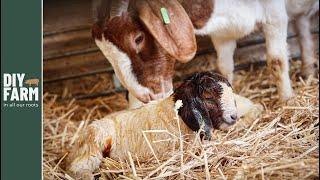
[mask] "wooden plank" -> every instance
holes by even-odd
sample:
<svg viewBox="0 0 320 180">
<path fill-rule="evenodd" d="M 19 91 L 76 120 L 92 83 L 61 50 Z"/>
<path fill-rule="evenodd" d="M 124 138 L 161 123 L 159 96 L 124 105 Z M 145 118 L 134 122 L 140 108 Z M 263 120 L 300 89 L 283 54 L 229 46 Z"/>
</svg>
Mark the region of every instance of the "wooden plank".
<svg viewBox="0 0 320 180">
<path fill-rule="evenodd" d="M 106 60 L 102 61 L 106 64 L 99 64 L 99 61 L 93 61 L 92 64 L 86 64 L 87 60 L 85 58 L 82 63 L 68 64 L 58 64 L 57 62 L 49 61 L 44 63 L 52 63 L 52 64 L 44 66 L 46 68 L 51 67 L 55 69 L 45 69 L 44 78 L 44 83 L 55 82 L 70 79 L 76 79 L 81 77 L 104 73 L 113 73 L 112 68 L 106 68 L 108 64 Z M 184 64 L 178 63 L 176 67 L 176 77 L 182 77 L 186 74 L 191 74 L 194 72 L 190 69 L 197 71 L 214 69 L 215 67 L 216 55 L 213 51 L 212 53 L 202 55 L 197 57 L 193 60 L 188 63 Z M 265 53 L 266 52 L 264 42 L 259 44 L 242 47 L 237 49 L 235 53 L 235 64 L 238 65 L 258 62 L 259 61 L 265 61 L 266 58 Z M 295 57 L 300 54 L 300 51 L 297 38 L 290 38 L 288 41 L 289 45 L 289 49 L 291 54 L 291 57 Z M 316 34 L 313 37 L 316 45 L 316 49 L 319 50 L 319 41 L 316 41 L 320 35 Z M 78 72 L 80 68 L 82 71 Z M 81 57 L 78 58 L 81 59 Z"/>
<path fill-rule="evenodd" d="M 89 29 L 83 29 L 85 30 L 73 31 L 66 33 L 62 33 L 52 36 L 48 37 L 48 36 L 43 39 L 43 43 L 44 59 L 52 59 L 64 56 L 68 53 L 70 54 L 70 53 L 79 51 L 83 51 L 87 49 L 91 49 L 93 48 L 97 49 L 92 38 L 91 37 L 91 32 L 87 30 Z"/>
<path fill-rule="evenodd" d="M 91 1 L 85 0 L 45 0 L 43 6 L 43 27 L 44 35 L 55 34 L 61 32 L 86 28 L 90 28 L 93 21 L 92 16 Z"/>
<path fill-rule="evenodd" d="M 71 79 L 49 83 L 44 83 L 44 92 L 48 92 L 54 94 L 58 94 L 62 96 L 64 97 L 62 98 L 69 98 L 86 95 L 98 93 L 102 90 L 111 91 L 113 91 L 115 87 L 114 87 L 113 83 L 112 74 L 106 73 L 102 74 L 96 74 L 89 76 L 80 77 L 75 79 Z"/>
<path fill-rule="evenodd" d="M 43 64 L 44 77 L 44 81 L 46 81 L 66 76 L 76 76 L 82 73 L 86 72 L 90 72 L 98 70 L 104 70 L 111 66 L 109 63 L 100 52 L 93 52 L 95 53 L 90 53 L 86 55 L 79 55 L 71 56 L 60 59 L 56 59 L 48 61 L 44 61 Z"/>
</svg>

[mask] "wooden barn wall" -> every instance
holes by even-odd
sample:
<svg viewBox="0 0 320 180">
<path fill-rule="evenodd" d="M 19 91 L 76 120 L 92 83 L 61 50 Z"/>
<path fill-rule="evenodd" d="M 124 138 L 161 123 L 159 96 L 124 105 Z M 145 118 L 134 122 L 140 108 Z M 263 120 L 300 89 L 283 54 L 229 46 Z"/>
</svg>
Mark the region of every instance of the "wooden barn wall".
<svg viewBox="0 0 320 180">
<path fill-rule="evenodd" d="M 91 37 L 91 33 L 90 29 L 92 24 L 91 1 L 85 0 L 44 0 L 43 49 L 44 91 L 47 92 L 63 94 L 66 91 L 72 91 L 71 97 L 85 98 L 93 96 L 106 95 L 114 91 L 123 89 L 116 89 L 112 84 L 112 78 L 113 70 L 111 66 L 100 51 L 99 51 Z M 212 43 L 208 37 L 197 37 L 198 47 L 197 55 L 190 63 L 177 65 L 176 80 L 179 80 L 187 74 L 193 73 L 193 71 L 210 69 L 214 68 L 214 63 L 216 56 Z M 263 36 L 258 32 L 238 41 L 238 47 L 235 53 L 235 63 L 238 68 L 250 63 L 261 62 L 265 61 L 265 46 Z M 290 23 L 288 31 L 288 41 L 291 57 L 295 58 L 300 56 L 297 35 L 294 30 L 294 26 Z M 317 52 L 319 48 L 319 14 L 313 20 L 312 27 L 312 31 Z M 66 90 L 68 86 L 78 87 Z M 100 87 L 99 84 L 105 84 Z M 103 93 L 100 89 L 104 89 Z M 81 91 L 84 89 L 88 91 Z"/>
</svg>

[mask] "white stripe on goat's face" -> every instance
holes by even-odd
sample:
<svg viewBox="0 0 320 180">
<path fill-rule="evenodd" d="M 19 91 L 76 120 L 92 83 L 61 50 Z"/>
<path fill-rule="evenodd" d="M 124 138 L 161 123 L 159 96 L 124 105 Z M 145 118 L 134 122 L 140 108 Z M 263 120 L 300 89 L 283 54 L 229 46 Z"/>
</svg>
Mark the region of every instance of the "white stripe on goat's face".
<svg viewBox="0 0 320 180">
<path fill-rule="evenodd" d="M 237 119 L 237 111 L 235 99 L 233 91 L 233 89 L 225 83 L 223 82 L 219 82 L 220 85 L 222 89 L 220 102 L 221 104 L 221 108 L 223 112 L 223 117 L 224 121 L 227 125 L 231 125 L 235 123 Z"/>
<path fill-rule="evenodd" d="M 120 81 L 124 87 L 128 89 L 128 91 L 134 94 L 139 100 L 143 102 L 149 102 L 153 93 L 150 89 L 143 86 L 138 82 L 136 77 L 133 72 L 131 62 L 128 56 L 115 46 L 114 44 L 102 37 L 101 41 L 100 39 L 95 39 L 96 44 L 100 49 L 104 55 L 109 61 L 112 65 L 116 74 L 119 78 Z"/>
</svg>

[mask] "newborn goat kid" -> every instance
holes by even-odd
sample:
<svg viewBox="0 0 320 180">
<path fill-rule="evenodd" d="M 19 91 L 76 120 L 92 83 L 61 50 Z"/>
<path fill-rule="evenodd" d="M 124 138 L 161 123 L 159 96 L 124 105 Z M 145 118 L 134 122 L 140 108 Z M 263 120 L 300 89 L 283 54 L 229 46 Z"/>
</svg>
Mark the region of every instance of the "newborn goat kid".
<svg viewBox="0 0 320 180">
<path fill-rule="evenodd" d="M 203 134 L 207 139 L 211 139 L 211 133 L 213 129 L 225 128 L 235 123 L 237 119 L 237 111 L 235 97 L 232 88 L 225 78 L 217 74 L 206 72 L 196 74 L 188 79 L 169 97 L 163 100 L 150 103 L 138 109 L 130 110 L 114 113 L 105 117 L 104 119 L 93 122 L 89 127 L 84 130 L 68 157 L 68 170 L 77 177 L 88 177 L 92 176 L 92 172 L 99 167 L 102 159 L 107 156 L 116 160 L 121 159 L 127 159 L 129 151 L 134 157 L 138 157 L 141 160 L 149 158 L 153 156 L 145 138 L 150 142 L 157 157 L 161 157 L 171 146 L 173 149 L 176 144 L 172 141 L 159 141 L 172 138 L 172 134 L 179 138 L 179 122 L 182 135 L 192 135 L 194 131 L 198 131 L 203 128 Z M 179 109 L 179 119 L 176 118 L 175 104 L 182 101 L 183 106 Z M 156 133 L 143 133 L 149 130 L 161 130 Z"/>
</svg>

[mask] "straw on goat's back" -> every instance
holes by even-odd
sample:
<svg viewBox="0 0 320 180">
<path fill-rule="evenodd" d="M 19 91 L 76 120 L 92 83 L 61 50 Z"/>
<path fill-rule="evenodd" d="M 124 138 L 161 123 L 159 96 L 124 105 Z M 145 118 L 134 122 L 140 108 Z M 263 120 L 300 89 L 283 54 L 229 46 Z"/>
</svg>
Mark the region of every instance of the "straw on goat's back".
<svg viewBox="0 0 320 180">
<path fill-rule="evenodd" d="M 94 122 L 82 132 L 77 142 L 70 152 L 68 158 L 69 170 L 74 173 L 75 176 L 83 177 L 84 173 L 89 170 L 92 172 L 99 167 L 100 164 L 103 157 L 108 157 L 116 159 L 128 160 L 130 153 L 139 159 L 148 159 L 152 157 L 159 159 L 166 155 L 166 151 L 169 149 L 175 149 L 176 145 L 174 141 L 172 141 L 173 138 L 179 136 L 179 132 L 182 131 L 184 135 L 193 134 L 190 128 L 187 127 L 180 118 L 176 117 L 173 98 L 171 97 L 158 102 L 150 103 L 141 108 L 132 110 L 128 110 L 114 113 L 100 120 Z"/>
</svg>

